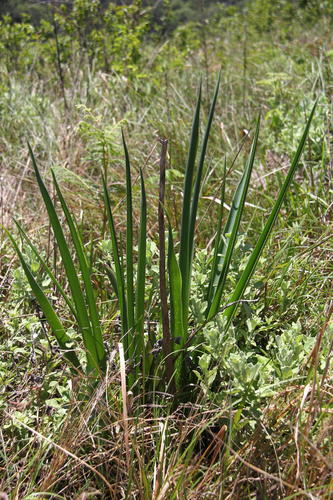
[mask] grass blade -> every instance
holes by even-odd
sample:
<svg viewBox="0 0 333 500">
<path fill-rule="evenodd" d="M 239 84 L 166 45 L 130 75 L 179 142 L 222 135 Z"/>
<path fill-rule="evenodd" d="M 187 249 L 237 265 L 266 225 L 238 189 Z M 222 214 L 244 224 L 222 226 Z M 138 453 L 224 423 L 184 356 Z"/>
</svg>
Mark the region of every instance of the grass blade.
<svg viewBox="0 0 333 500">
<path fill-rule="evenodd" d="M 32 251 L 43 267 L 45 271 L 65 301 L 74 317 L 76 318 L 76 312 L 74 306 L 72 302 L 55 276 L 45 261 L 41 256 L 40 253 L 18 221 L 17 222 L 14 218 L 14 222 L 19 230 L 20 233 L 25 240 L 28 244 Z"/>
<path fill-rule="evenodd" d="M 119 300 L 119 292 L 118 288 L 117 279 L 116 275 L 112 268 L 107 263 L 106 265 L 104 262 L 103 267 L 108 277 L 112 287 L 115 293 L 118 300 Z"/>
<path fill-rule="evenodd" d="M 285 197 L 287 191 L 292 180 L 304 147 L 309 131 L 312 119 L 316 108 L 317 102 L 316 102 L 311 112 L 297 150 L 286 178 L 270 215 L 253 251 L 243 272 L 229 301 L 229 302 L 234 304 L 225 310 L 224 315 L 227 319 L 227 327 L 229 326 L 237 308 L 237 302 L 241 299 L 249 281 L 254 271 L 271 231 Z"/>
<path fill-rule="evenodd" d="M 217 231 L 214 244 L 214 251 L 212 264 L 209 284 L 207 294 L 207 302 L 208 306 L 207 309 L 209 310 L 213 294 L 213 289 L 214 281 L 218 273 L 219 253 L 219 249 L 221 245 L 222 225 L 224 210 L 225 191 L 226 175 L 226 159 L 224 165 L 223 179 L 222 183 L 221 192 L 220 203 L 218 215 L 218 222 Z"/>
<path fill-rule="evenodd" d="M 212 123 L 221 80 L 221 71 L 220 71 L 216 85 L 210 109 L 207 123 L 202 146 L 196 178 L 191 208 L 189 231 L 189 251 L 190 267 L 193 257 L 193 249 L 194 235 L 197 212 L 199 197 L 200 193 L 203 170 L 209 137 Z"/>
<path fill-rule="evenodd" d="M 176 257 L 174 247 L 172 231 L 171 225 L 169 220 L 168 263 L 169 284 L 170 290 L 170 322 L 172 339 L 177 339 L 177 343 L 172 343 L 172 350 L 176 350 L 183 349 L 186 341 L 186 333 L 187 331 L 184 324 L 182 280 L 182 275 Z M 184 373 L 184 353 L 180 353 L 177 357 L 175 364 L 176 377 L 176 387 L 179 391 L 181 385 L 182 377 Z"/>
</svg>

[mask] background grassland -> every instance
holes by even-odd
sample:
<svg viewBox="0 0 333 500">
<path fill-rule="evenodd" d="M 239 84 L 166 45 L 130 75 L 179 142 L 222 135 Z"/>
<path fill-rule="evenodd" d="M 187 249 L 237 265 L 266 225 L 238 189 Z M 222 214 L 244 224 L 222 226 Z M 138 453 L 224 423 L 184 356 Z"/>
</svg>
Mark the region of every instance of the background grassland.
<svg viewBox="0 0 333 500">
<path fill-rule="evenodd" d="M 155 498 L 331 498 L 332 494 L 332 309 L 332 111 L 333 67 L 332 8 L 329 2 L 248 1 L 237 7 L 211 3 L 199 20 L 186 18 L 187 24 L 179 24 L 174 4 L 157 12 L 138 2 L 101 8 L 98 2 L 79 1 L 70 9 L 48 8 L 36 19 L 21 19 L 16 23 L 6 16 L 0 23 L 0 78 L 1 224 L 12 232 L 33 272 L 62 319 L 82 361 L 84 354 L 76 325 L 44 269 L 12 221 L 19 221 L 67 291 L 63 268 L 29 158 L 27 142 L 31 144 L 38 166 L 54 200 L 51 166 L 75 218 L 92 266 L 92 280 L 108 354 L 107 376 L 89 393 L 85 378 L 72 376 L 45 322 L 5 230 L 0 232 L 0 374 L 1 378 L 0 487 L 11 498 Z M 124 156 L 120 129 L 124 130 L 132 164 L 134 237 L 139 224 L 140 167 L 145 181 L 148 211 L 146 314 L 144 325 L 161 338 L 160 304 L 158 297 L 158 186 L 161 137 L 169 139 L 166 201 L 173 227 L 180 227 L 183 184 L 190 129 L 199 81 L 202 77 L 202 123 L 207 119 L 210 99 L 221 67 L 221 83 L 208 147 L 196 229 L 196 254 L 190 303 L 190 327 L 203 321 L 206 274 L 213 246 L 225 160 L 227 168 L 225 202 L 229 207 L 253 139 L 257 115 L 261 113 L 260 138 L 246 205 L 227 285 L 231 292 L 276 199 L 316 98 L 318 103 L 302 157 L 267 246 L 245 295 L 246 299 L 225 336 L 220 317 L 203 329 L 194 383 L 198 390 L 194 400 L 175 409 L 159 388 L 144 401 L 137 393 L 122 405 L 121 367 L 117 345 L 120 335 L 119 306 L 105 267 L 112 252 L 106 223 L 101 173 L 110 187 L 117 235 L 126 229 Z"/>
</svg>

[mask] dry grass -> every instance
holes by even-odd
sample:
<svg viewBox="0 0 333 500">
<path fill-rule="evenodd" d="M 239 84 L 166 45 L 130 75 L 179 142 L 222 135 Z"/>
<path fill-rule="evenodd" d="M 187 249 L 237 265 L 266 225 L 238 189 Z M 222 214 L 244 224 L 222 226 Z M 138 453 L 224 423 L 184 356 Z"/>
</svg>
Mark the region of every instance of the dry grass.
<svg viewBox="0 0 333 500">
<path fill-rule="evenodd" d="M 229 409 L 211 408 L 200 403 L 184 406 L 171 414 L 158 404 L 138 408 L 133 400 L 130 415 L 124 420 L 123 408 L 119 401 L 120 383 L 118 374 L 107 376 L 86 402 L 73 399 L 70 410 L 56 437 L 51 439 L 27 425 L 21 424 L 32 434 L 27 443 L 29 453 L 20 453 L 21 459 L 16 463 L 17 472 L 10 491 L 8 481 L 0 480 L 0 486 L 8 492 L 12 491 L 12 498 L 22 499 L 29 491 L 29 471 L 32 475 L 40 461 L 34 492 L 56 492 L 64 498 L 78 498 L 77 494 L 111 499 L 134 498 L 151 498 L 156 500 L 214 498 L 233 499 L 258 498 L 280 499 L 293 498 L 328 499 L 332 497 L 333 487 L 332 477 L 333 463 L 331 440 L 333 425 L 332 401 L 333 397 L 333 379 L 328 377 L 303 386 L 290 386 L 271 401 L 253 430 L 245 429 L 234 432 L 230 426 L 234 412 Z M 10 445 L 4 443 L 9 458 L 11 455 Z M 11 410 L 6 417 L 16 418 Z M 34 460 L 30 459 L 34 449 Z"/>
</svg>

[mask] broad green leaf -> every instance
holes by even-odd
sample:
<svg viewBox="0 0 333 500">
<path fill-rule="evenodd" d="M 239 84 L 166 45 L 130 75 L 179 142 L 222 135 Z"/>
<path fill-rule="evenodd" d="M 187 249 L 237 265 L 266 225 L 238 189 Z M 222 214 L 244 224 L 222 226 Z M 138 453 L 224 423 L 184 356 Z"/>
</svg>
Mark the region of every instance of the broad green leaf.
<svg viewBox="0 0 333 500">
<path fill-rule="evenodd" d="M 235 313 L 237 307 L 237 303 L 242 297 L 250 279 L 255 269 L 264 247 L 266 243 L 285 197 L 298 165 L 309 131 L 312 119 L 316 108 L 317 102 L 316 102 L 312 110 L 308 120 L 300 142 L 285 180 L 272 211 L 256 244 L 245 268 L 228 302 L 234 304 L 225 310 L 224 315 L 227 319 L 227 326 L 229 326 Z"/>
<path fill-rule="evenodd" d="M 112 249 L 115 272 L 116 279 L 117 283 L 119 306 L 120 310 L 122 332 L 125 354 L 128 355 L 128 330 L 127 311 L 125 295 L 125 289 L 123 272 L 122 267 L 122 263 L 119 255 L 118 246 L 114 223 L 110 200 L 108 189 L 106 185 L 104 177 L 101 179 L 103 180 L 104 200 L 106 208 L 108 219 L 109 228 L 111 237 Z"/>
<path fill-rule="evenodd" d="M 106 352 L 104 347 L 102 334 L 95 296 L 91 282 L 91 271 L 82 241 L 73 218 L 70 213 L 62 194 L 53 171 L 51 171 L 55 188 L 63 210 L 69 228 L 76 252 L 85 288 L 90 318 L 95 345 L 98 358 L 98 367 L 104 371 L 106 368 Z"/>
<path fill-rule="evenodd" d="M 49 194 L 42 179 L 34 157 L 33 152 L 29 144 L 28 145 L 30 154 L 38 184 L 47 210 L 54 235 L 56 239 L 63 263 L 71 292 L 72 299 L 75 306 L 78 325 L 85 345 L 87 360 L 87 371 L 91 372 L 99 369 L 98 356 L 89 318 L 84 296 L 81 289 L 79 280 L 63 231 L 55 209 Z"/>
<path fill-rule="evenodd" d="M 146 371 L 146 359 L 145 352 L 144 329 L 145 294 L 146 255 L 147 223 L 147 208 L 145 188 L 143 176 L 141 169 L 140 168 L 141 191 L 140 227 L 139 228 L 138 255 L 137 280 L 136 281 L 136 317 L 135 315 L 137 334 L 135 344 L 135 357 L 137 364 L 140 360 L 141 355 L 143 359 L 143 372 L 145 377 Z"/>
<path fill-rule="evenodd" d="M 81 365 L 75 353 L 68 348 L 68 344 L 71 340 L 66 333 L 65 329 L 54 309 L 48 300 L 44 292 L 35 279 L 28 264 L 26 262 L 19 248 L 11 234 L 7 231 L 9 237 L 20 260 L 22 266 L 32 290 L 38 303 L 41 308 L 50 327 L 58 343 L 60 348 L 64 351 L 64 355 L 67 361 L 72 365 L 76 372 L 81 370 Z"/>
<path fill-rule="evenodd" d="M 200 85 L 197 100 L 196 108 L 193 120 L 188 157 L 186 167 L 183 194 L 183 199 L 181 223 L 180 249 L 179 260 L 179 265 L 182 277 L 183 308 L 184 320 L 184 327 L 187 328 L 188 317 L 189 285 L 190 261 L 190 251 L 191 247 L 189 238 L 190 236 L 190 222 L 193 180 L 199 136 L 199 126 L 201 99 L 201 83 Z"/>
<path fill-rule="evenodd" d="M 219 309 L 233 253 L 244 208 L 247 193 L 252 171 L 259 134 L 260 122 L 260 118 L 258 118 L 254 137 L 249 155 L 245 166 L 244 173 L 235 193 L 232 203 L 232 205 L 224 234 L 223 243 L 220 262 L 218 268 L 221 266 L 221 270 L 216 277 L 218 282 L 214 292 L 213 299 L 208 311 L 207 318 L 209 319 L 213 317 Z"/>
</svg>

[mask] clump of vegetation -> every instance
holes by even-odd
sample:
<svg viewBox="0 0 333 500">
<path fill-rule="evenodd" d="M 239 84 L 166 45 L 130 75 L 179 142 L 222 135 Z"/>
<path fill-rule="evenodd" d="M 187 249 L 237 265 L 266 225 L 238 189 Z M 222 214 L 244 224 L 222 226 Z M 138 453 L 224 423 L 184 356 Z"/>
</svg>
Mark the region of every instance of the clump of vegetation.
<svg viewBox="0 0 333 500">
<path fill-rule="evenodd" d="M 146 2 L 123 3 L 78 0 L 65 6 L 44 5 L 35 19 L 4 17 L 0 24 L 1 61 L 0 108 L 3 126 L 0 141 L 5 167 L 1 167 L 0 320 L 2 359 L 0 490 L 13 498 L 49 497 L 143 498 L 331 498 L 331 419 L 332 293 L 331 110 L 332 43 L 328 35 L 332 21 L 331 3 L 250 1 L 238 6 L 199 5 L 210 20 L 206 25 L 203 15 L 188 19 L 184 5 L 180 13 L 171 2 L 155 7 Z M 218 82 L 213 90 L 215 75 L 221 66 Z"/>
</svg>

